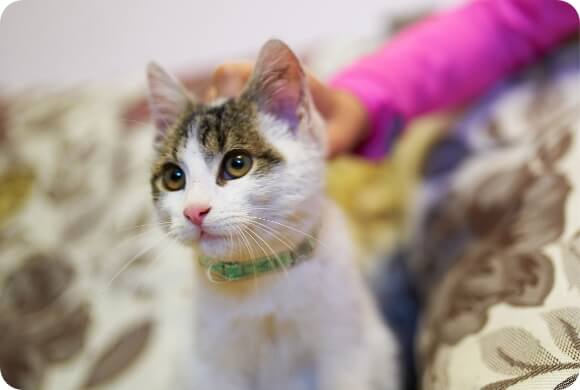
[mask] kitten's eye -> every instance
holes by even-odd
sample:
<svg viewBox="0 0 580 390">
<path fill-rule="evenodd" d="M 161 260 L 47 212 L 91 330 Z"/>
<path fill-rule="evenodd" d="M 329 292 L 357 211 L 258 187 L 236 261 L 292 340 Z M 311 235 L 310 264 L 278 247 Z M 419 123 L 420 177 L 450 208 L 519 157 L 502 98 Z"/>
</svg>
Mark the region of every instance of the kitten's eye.
<svg viewBox="0 0 580 390">
<path fill-rule="evenodd" d="M 234 151 L 229 153 L 224 157 L 223 164 L 222 172 L 223 178 L 227 180 L 231 180 L 239 178 L 247 174 L 250 170 L 252 166 L 252 159 L 246 152 L 240 151 Z"/>
<path fill-rule="evenodd" d="M 172 163 L 168 163 L 163 166 L 162 172 L 162 181 L 163 185 L 167 191 L 179 191 L 185 187 L 185 174 L 182 169 L 178 166 Z"/>
</svg>

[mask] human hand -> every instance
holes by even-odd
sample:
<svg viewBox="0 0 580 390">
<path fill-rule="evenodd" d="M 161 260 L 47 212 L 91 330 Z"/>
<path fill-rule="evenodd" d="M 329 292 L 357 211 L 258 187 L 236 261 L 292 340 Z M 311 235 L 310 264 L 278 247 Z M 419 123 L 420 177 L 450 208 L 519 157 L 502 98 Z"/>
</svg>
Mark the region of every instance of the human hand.
<svg viewBox="0 0 580 390">
<path fill-rule="evenodd" d="M 326 121 L 328 133 L 329 158 L 352 151 L 360 142 L 364 140 L 368 132 L 368 113 L 359 100 L 348 92 L 332 89 L 307 72 L 308 85 L 315 104 L 317 108 Z M 253 67 L 251 63 L 226 63 L 217 67 L 213 74 L 210 88 L 207 93 L 206 99 L 210 100 L 219 97 L 235 97 L 241 92 L 252 73 Z"/>
</svg>

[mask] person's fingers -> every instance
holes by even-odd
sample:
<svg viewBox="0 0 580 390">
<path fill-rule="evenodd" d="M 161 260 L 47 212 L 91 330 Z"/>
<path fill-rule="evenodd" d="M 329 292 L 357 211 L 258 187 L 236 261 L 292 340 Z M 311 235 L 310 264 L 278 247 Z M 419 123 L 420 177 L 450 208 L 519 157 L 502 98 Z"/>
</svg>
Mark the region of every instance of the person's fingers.
<svg viewBox="0 0 580 390">
<path fill-rule="evenodd" d="M 354 127 L 346 126 L 342 123 L 338 122 L 338 120 L 334 120 L 327 124 L 327 158 L 333 158 L 337 156 L 351 152 L 360 142 L 360 136 L 357 132 Z"/>
<path fill-rule="evenodd" d="M 213 98 L 218 97 L 235 97 L 240 93 L 250 77 L 253 67 L 251 63 L 230 63 L 226 64 L 223 64 L 217 67 L 213 74 L 211 83 L 213 88 L 210 88 L 211 93 L 215 95 Z"/>
<path fill-rule="evenodd" d="M 349 151 L 351 147 L 350 142 L 350 137 L 344 133 L 346 129 L 339 124 L 331 122 L 327 124 L 327 146 L 326 157 L 330 159 Z"/>
<path fill-rule="evenodd" d="M 309 72 L 307 72 L 307 76 L 310 93 L 314 101 L 314 103 L 319 112 L 326 118 L 331 116 L 334 108 L 332 98 L 332 91 L 325 84 L 321 82 L 317 79 Z"/>
<path fill-rule="evenodd" d="M 333 103 L 332 112 L 327 120 L 328 142 L 328 157 L 333 157 L 337 155 L 350 152 L 366 138 L 369 130 L 368 114 L 363 104 L 354 96 L 348 93 L 340 91 L 330 91 L 330 95 Z"/>
<path fill-rule="evenodd" d="M 216 87 L 212 85 L 210 85 L 205 92 L 204 99 L 205 102 L 210 102 L 214 100 L 218 97 L 218 92 Z"/>
</svg>

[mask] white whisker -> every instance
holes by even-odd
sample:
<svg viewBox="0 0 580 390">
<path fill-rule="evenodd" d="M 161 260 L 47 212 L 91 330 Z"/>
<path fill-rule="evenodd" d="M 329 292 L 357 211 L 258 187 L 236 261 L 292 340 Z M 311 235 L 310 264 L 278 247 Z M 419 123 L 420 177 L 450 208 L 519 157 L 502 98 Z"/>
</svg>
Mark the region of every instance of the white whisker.
<svg viewBox="0 0 580 390">
<path fill-rule="evenodd" d="M 248 222 L 253 226 L 258 228 L 264 231 L 269 234 L 275 239 L 277 240 L 284 245 L 287 249 L 291 251 L 294 249 L 293 246 L 286 241 L 281 238 L 281 235 L 272 228 L 258 221 L 254 221 L 250 220 Z"/>
<path fill-rule="evenodd" d="M 115 279 L 119 277 L 121 274 L 123 272 L 131 265 L 141 256 L 155 248 L 159 244 L 167 238 L 163 237 L 156 241 L 151 245 L 140 251 L 136 254 L 120 268 L 106 284 L 104 289 L 105 291 L 110 288 Z"/>
<path fill-rule="evenodd" d="M 325 248 L 330 249 L 327 245 L 320 240 L 312 235 L 301 230 L 290 225 L 285 224 L 265 218 L 258 217 L 252 216 L 248 216 L 249 218 L 261 220 L 269 222 L 286 228 L 301 234 L 304 236 L 309 238 L 319 243 L 319 244 L 324 246 Z"/>
<path fill-rule="evenodd" d="M 288 277 L 288 273 L 287 270 L 279 256 L 268 243 L 268 242 L 261 237 L 257 232 L 253 231 L 250 229 L 248 229 L 248 232 L 255 235 L 258 239 L 263 242 L 270 251 L 271 255 L 273 255 L 278 263 L 278 264 L 282 269 L 284 272 L 286 277 Z"/>
<path fill-rule="evenodd" d="M 246 230 L 245 228 L 241 228 L 244 229 L 242 230 L 248 233 L 248 237 L 250 237 L 256 244 L 260 249 L 266 258 L 267 256 L 268 258 L 268 254 L 266 251 L 262 246 L 255 238 L 255 234 L 252 233 L 250 229 Z M 269 260 L 270 262 L 272 261 L 270 260 Z"/>
<path fill-rule="evenodd" d="M 247 251 L 248 256 L 250 256 L 250 258 L 254 259 L 254 253 L 248 240 L 244 232 L 240 227 L 234 226 L 234 227 L 239 233 L 242 238 Z M 254 288 L 256 295 L 258 292 L 258 278 L 255 277 L 253 278 L 254 282 Z M 254 263 L 253 265 L 254 275 L 256 274 L 256 267 Z"/>
<path fill-rule="evenodd" d="M 162 222 L 151 223 L 139 225 L 137 225 L 117 230 L 118 233 L 122 233 L 124 232 L 136 230 L 142 228 L 150 228 L 161 227 L 171 225 L 172 221 L 160 221 Z M 152 231 L 155 229 L 151 229 Z"/>
<path fill-rule="evenodd" d="M 158 253 L 152 261 L 147 266 L 144 272 L 144 274 L 148 274 L 151 270 L 154 265 L 162 258 L 162 255 L 166 253 L 168 249 L 173 248 L 174 248 L 175 244 L 176 243 L 172 240 L 167 240 L 167 245 L 160 251 Z M 136 290 L 139 290 L 142 286 L 144 282 L 143 278 L 141 280 L 136 287 Z"/>
</svg>

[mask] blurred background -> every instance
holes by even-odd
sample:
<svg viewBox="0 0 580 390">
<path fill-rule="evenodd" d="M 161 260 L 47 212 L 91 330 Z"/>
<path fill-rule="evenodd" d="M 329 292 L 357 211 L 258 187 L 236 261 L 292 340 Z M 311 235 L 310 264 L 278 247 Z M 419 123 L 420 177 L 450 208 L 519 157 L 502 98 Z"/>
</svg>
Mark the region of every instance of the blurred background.
<svg viewBox="0 0 580 390">
<path fill-rule="evenodd" d="M 0 27 L 0 86 L 4 89 L 14 89 L 39 85 L 62 86 L 85 82 L 100 82 L 132 77 L 143 70 L 145 64 L 153 59 L 172 69 L 188 69 L 193 65 L 208 66 L 226 58 L 248 58 L 267 38 L 276 37 L 282 39 L 295 49 L 306 49 L 317 43 L 332 41 L 338 44 L 349 44 L 358 40 L 384 34 L 393 15 L 413 14 L 435 6 L 439 7 L 459 2 L 455 0 L 408 0 L 404 1 L 364 0 L 355 1 L 309 0 L 278 1 L 256 0 L 238 1 L 216 0 L 211 1 L 191 0 L 110 0 L 90 1 L 68 0 L 21 0 L 8 7 L 2 16 Z"/>
<path fill-rule="evenodd" d="M 317 0 L 274 1 L 270 0 L 21 0 L 9 6 L 0 19 L 0 370 L 8 382 L 24 390 L 131 389 L 174 389 L 183 356 L 189 356 L 193 308 L 192 251 L 170 241 L 158 228 L 150 197 L 149 176 L 153 134 L 145 98 L 145 66 L 152 59 L 183 78 L 188 88 L 202 93 L 209 83 L 213 66 L 227 60 L 251 59 L 267 38 L 276 37 L 286 41 L 319 77 L 325 78 L 350 61 L 390 39 L 403 26 L 434 10 L 456 5 L 464 0 Z M 376 165 L 350 155 L 329 162 L 327 190 L 345 211 L 358 247 L 359 262 L 377 291 L 385 316 L 401 341 L 408 389 L 413 389 L 413 343 L 417 296 L 407 288 L 408 266 L 416 282 L 433 301 L 429 325 L 422 332 L 431 342 L 428 364 L 417 380 L 435 388 L 464 390 L 477 377 L 480 382 L 505 379 L 493 354 L 488 365 L 475 344 L 489 345 L 484 320 L 499 332 L 515 325 L 527 331 L 534 351 L 548 339 L 543 319 L 547 311 L 580 302 L 580 283 L 570 275 L 580 275 L 579 177 L 580 153 L 577 106 L 580 77 L 577 39 L 531 70 L 525 70 L 512 81 L 501 82 L 490 94 L 460 109 L 423 118 L 411 124 L 392 154 Z M 529 256 L 512 256 L 503 241 L 482 257 L 480 242 L 490 238 L 469 233 L 488 212 L 509 217 L 502 229 L 516 229 L 541 219 L 558 232 L 565 219 L 571 223 L 556 245 L 571 252 L 567 255 L 536 256 L 536 246 Z M 518 237 L 526 243 L 544 243 L 548 229 L 544 225 L 498 236 Z M 434 295 L 428 290 L 450 274 L 450 282 Z M 566 380 L 563 370 L 554 377 L 554 385 Z M 488 317 L 490 304 L 502 310 Z M 534 301 L 521 298 L 520 293 L 530 293 Z M 517 307 L 523 301 L 538 307 Z M 570 361 L 561 352 L 557 362 Z M 568 315 L 580 317 L 578 307 Z M 525 287 L 534 284 L 546 290 Z"/>
</svg>

